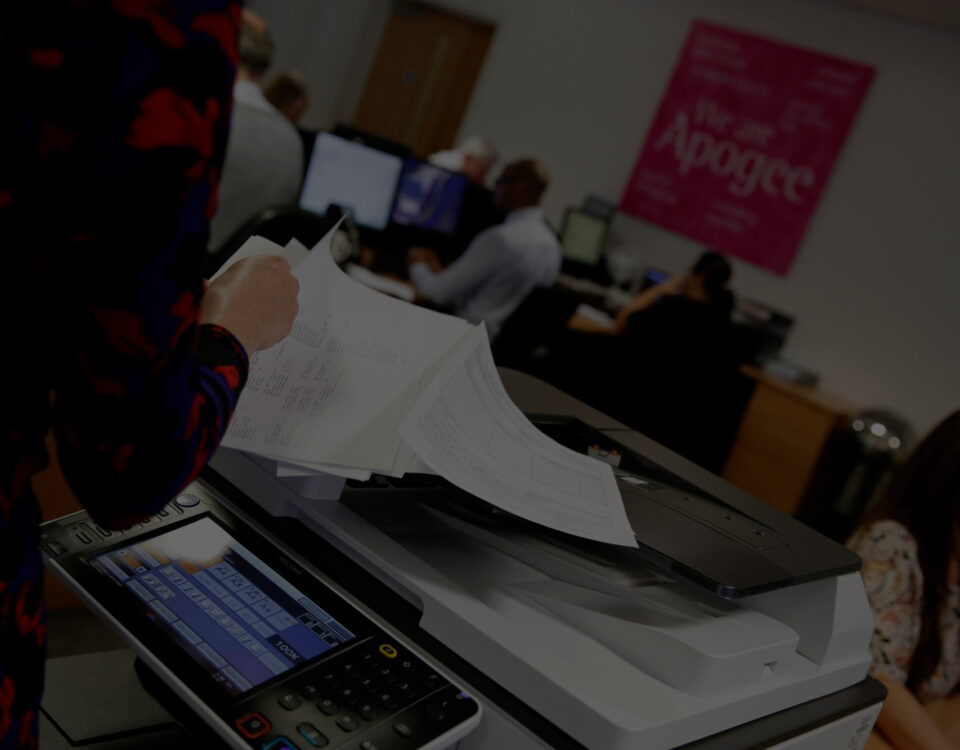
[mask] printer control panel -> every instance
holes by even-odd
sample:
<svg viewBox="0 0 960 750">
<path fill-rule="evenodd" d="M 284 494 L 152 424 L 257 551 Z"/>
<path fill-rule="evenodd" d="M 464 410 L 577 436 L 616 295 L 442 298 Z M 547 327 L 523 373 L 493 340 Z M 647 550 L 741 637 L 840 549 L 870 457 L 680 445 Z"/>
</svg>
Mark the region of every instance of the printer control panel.
<svg viewBox="0 0 960 750">
<path fill-rule="evenodd" d="M 372 640 L 345 654 L 320 663 L 290 682 L 281 684 L 238 707 L 236 727 L 254 746 L 280 750 L 284 748 L 340 746 L 366 750 L 420 747 L 436 736 L 437 730 L 455 726 L 471 715 L 475 708 L 472 700 L 419 659 L 391 642 Z M 273 738 L 260 744 L 260 738 Z"/>
<path fill-rule="evenodd" d="M 127 639 L 143 662 L 232 747 L 274 750 L 330 747 L 369 750 L 447 746 L 479 723 L 480 705 L 390 632 L 367 616 L 314 568 L 219 503 L 214 493 L 196 482 L 160 512 L 125 531 L 107 530 L 82 512 L 48 522 L 41 527 L 41 545 L 50 567 Z"/>
</svg>

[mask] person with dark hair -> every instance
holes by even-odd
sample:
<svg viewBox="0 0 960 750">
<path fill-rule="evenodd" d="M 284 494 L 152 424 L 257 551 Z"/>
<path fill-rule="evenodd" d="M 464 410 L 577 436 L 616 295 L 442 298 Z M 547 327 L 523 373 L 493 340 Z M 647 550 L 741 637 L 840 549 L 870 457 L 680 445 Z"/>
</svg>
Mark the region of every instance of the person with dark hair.
<svg viewBox="0 0 960 750">
<path fill-rule="evenodd" d="M 667 298 L 675 298 L 667 304 L 671 311 L 682 311 L 683 316 L 701 318 L 708 322 L 713 318 L 725 321 L 729 319 L 734 303 L 733 293 L 727 287 L 733 273 L 729 263 L 719 252 L 707 251 L 702 254 L 688 273 L 673 277 L 635 296 L 618 311 L 616 318 L 616 333 L 626 333 L 632 325 L 638 326 L 643 319 L 634 317 Z M 658 317 L 662 319 L 668 314 L 662 309 Z"/>
<path fill-rule="evenodd" d="M 716 449 L 709 425 L 726 386 L 735 374 L 736 365 L 729 344 L 729 326 L 734 297 L 728 286 L 732 273 L 728 260 L 715 251 L 705 251 L 686 274 L 677 275 L 634 296 L 619 311 L 612 323 L 598 321 L 576 312 L 567 323 L 568 330 L 562 346 L 558 347 L 551 368 L 553 384 L 611 415 L 684 456 L 715 469 Z"/>
<path fill-rule="evenodd" d="M 215 252 L 242 226 L 264 209 L 296 203 L 299 193 L 304 165 L 302 140 L 294 125 L 268 101 L 260 87 L 261 78 L 271 63 L 274 46 L 265 21 L 250 9 L 244 9 L 239 41 L 237 75 L 233 90 L 234 101 L 228 142 L 219 189 L 219 205 L 211 223 L 208 251 Z"/>
<path fill-rule="evenodd" d="M 264 97 L 293 124 L 297 124 L 308 106 L 308 93 L 306 83 L 302 75 L 296 71 L 283 71 L 275 76 L 263 89 Z"/>
<path fill-rule="evenodd" d="M 924 705 L 956 693 L 960 687 L 960 411 L 954 412 L 934 428 L 897 472 L 882 497 L 846 544 L 863 559 L 862 573 L 875 619 L 875 629 L 870 648 L 873 659 L 871 672 L 889 691 L 876 725 L 885 740 L 898 749 L 945 750 L 958 747 L 924 709 Z"/>
<path fill-rule="evenodd" d="M 408 256 L 410 280 L 422 298 L 439 305 L 453 305 L 455 314 L 473 323 L 485 322 L 490 340 L 494 340 L 504 322 L 533 289 L 553 285 L 560 270 L 562 254 L 558 239 L 545 221 L 539 204 L 550 180 L 542 163 L 534 159 L 522 159 L 507 165 L 496 181 L 494 201 L 506 215 L 505 221 L 478 234 L 459 258 L 446 268 L 442 268 L 438 256 L 427 248 L 413 248 Z"/>
<path fill-rule="evenodd" d="M 728 321 L 734 306 L 734 297 L 728 286 L 733 273 L 730 264 L 720 253 L 708 250 L 701 255 L 688 273 L 677 275 L 636 295 L 620 308 L 612 325 L 597 322 L 584 316 L 574 315 L 568 325 L 574 331 L 615 335 L 627 335 L 631 330 L 648 329 L 653 325 L 674 327 L 674 323 L 684 328 L 699 325 L 711 328 Z M 656 306 L 656 312 L 652 315 L 646 314 Z"/>
</svg>

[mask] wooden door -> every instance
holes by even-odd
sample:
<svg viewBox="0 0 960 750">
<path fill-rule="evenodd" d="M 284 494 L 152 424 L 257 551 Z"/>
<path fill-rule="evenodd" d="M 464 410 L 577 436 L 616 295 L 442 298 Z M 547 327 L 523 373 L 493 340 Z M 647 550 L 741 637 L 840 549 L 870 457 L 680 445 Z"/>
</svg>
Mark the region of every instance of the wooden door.
<svg viewBox="0 0 960 750">
<path fill-rule="evenodd" d="M 423 156 L 452 146 L 494 32 L 493 25 L 418 3 L 394 3 L 390 19 L 381 40 L 376 58 L 354 117 L 353 127 L 407 145 L 416 155 Z"/>
</svg>

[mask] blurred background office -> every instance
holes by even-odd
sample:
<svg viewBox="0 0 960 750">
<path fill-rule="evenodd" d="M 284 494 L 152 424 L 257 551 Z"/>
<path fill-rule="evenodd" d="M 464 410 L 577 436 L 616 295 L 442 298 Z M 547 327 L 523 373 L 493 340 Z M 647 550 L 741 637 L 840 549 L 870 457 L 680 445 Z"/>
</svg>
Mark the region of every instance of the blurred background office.
<svg viewBox="0 0 960 750">
<path fill-rule="evenodd" d="M 265 18 L 276 47 L 263 81 L 289 68 L 301 71 L 310 97 L 298 125 L 307 134 L 299 209 L 323 216 L 344 208 L 360 226 L 356 251 L 379 273 L 404 277 L 406 249 L 418 245 L 432 246 L 444 264 L 453 262 L 477 233 L 501 219 L 491 209 L 490 194 L 451 163 L 430 164 L 430 155 L 455 154 L 478 134 L 495 148 L 499 164 L 533 153 L 550 165 L 553 183 L 541 206 L 546 220 L 558 234 L 564 258 L 556 293 L 537 295 L 506 322 L 497 347 L 501 363 L 550 376 L 543 366 L 575 311 L 612 321 L 633 296 L 692 268 L 704 244 L 618 210 L 619 200 L 691 26 L 697 19 L 867 65 L 877 71 L 787 274 L 776 274 L 728 255 L 735 305 L 715 365 L 723 365 L 708 399 L 721 413 L 706 415 L 691 385 L 679 433 L 703 432 L 695 448 L 661 434 L 661 440 L 786 512 L 799 512 L 819 499 L 843 500 L 846 521 L 855 517 L 911 440 L 955 407 L 960 363 L 954 281 L 960 274 L 955 207 L 960 203 L 960 150 L 955 143 L 960 117 L 952 71 L 960 69 L 960 13 L 952 3 L 917 4 L 899 0 L 785 0 L 759 5 L 748 0 L 660 2 L 653 0 L 557 0 L 437 0 L 429 4 L 366 0 L 289 0 L 281 4 L 255 0 L 247 5 Z M 427 222 L 416 184 L 427 165 L 440 170 L 444 210 Z M 620 412 L 640 426 L 643 409 L 625 406 Z M 600 372 L 591 390 L 602 392 L 608 372 Z M 479 213 L 466 197 L 489 212 L 464 231 Z M 656 368 L 658 346 L 645 359 Z"/>
<path fill-rule="evenodd" d="M 497 152 L 494 145 L 478 136 L 471 136 L 461 143 L 454 149 L 445 149 L 431 154 L 428 158 L 429 163 L 454 171 L 463 173 L 473 182 L 480 185 L 487 185 L 489 174 L 497 159 Z"/>
<path fill-rule="evenodd" d="M 208 247 L 213 253 L 251 217 L 265 208 L 295 202 L 299 191 L 303 168 L 303 146 L 293 123 L 264 96 L 261 86 L 264 74 L 272 63 L 275 45 L 269 27 L 261 16 L 248 8 L 243 13 L 239 42 L 239 56 L 229 137 L 219 188 L 219 202 L 211 223 Z"/>
<path fill-rule="evenodd" d="M 290 70 L 279 73 L 273 77 L 263 87 L 263 93 L 268 102 L 284 115 L 295 125 L 299 122 L 308 105 L 308 90 L 303 76 L 297 71 Z"/>
</svg>

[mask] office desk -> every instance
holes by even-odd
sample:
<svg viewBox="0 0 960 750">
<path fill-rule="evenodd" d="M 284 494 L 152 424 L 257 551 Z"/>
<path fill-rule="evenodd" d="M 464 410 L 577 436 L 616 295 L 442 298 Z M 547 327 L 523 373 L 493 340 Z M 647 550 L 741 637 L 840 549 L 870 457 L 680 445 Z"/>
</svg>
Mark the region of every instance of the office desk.
<svg viewBox="0 0 960 750">
<path fill-rule="evenodd" d="M 854 405 L 811 387 L 796 385 L 766 373 L 757 367 L 745 365 L 741 367 L 741 373 L 755 381 L 755 387 L 722 473 L 724 479 L 788 514 L 794 513 L 801 504 L 830 435 L 858 409 Z"/>
</svg>

